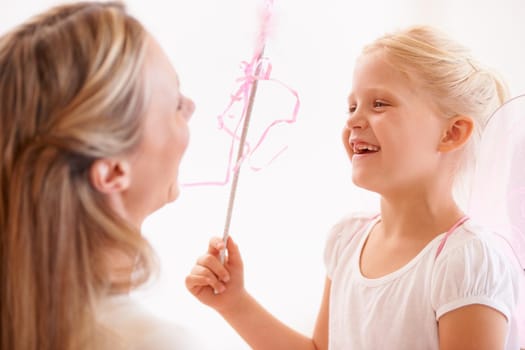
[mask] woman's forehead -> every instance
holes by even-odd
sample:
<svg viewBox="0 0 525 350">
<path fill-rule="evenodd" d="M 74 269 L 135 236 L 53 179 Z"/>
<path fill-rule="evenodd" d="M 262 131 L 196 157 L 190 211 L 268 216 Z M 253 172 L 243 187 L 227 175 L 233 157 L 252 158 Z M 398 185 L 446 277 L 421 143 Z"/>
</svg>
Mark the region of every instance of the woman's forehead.
<svg viewBox="0 0 525 350">
<path fill-rule="evenodd" d="M 161 89 L 166 89 L 178 91 L 180 84 L 178 75 L 166 54 L 155 39 L 151 35 L 148 39 L 148 50 L 146 62 L 145 61 L 146 67 L 145 71 L 147 78 L 150 82 L 150 88 L 154 88 L 157 87 Z"/>
</svg>

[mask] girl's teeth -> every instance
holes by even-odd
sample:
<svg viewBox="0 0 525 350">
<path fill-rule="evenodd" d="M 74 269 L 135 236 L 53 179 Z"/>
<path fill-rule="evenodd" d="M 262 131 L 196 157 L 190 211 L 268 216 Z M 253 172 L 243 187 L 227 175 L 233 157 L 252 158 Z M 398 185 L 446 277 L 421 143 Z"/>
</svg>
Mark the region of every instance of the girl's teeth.
<svg viewBox="0 0 525 350">
<path fill-rule="evenodd" d="M 365 151 L 370 151 L 374 152 L 379 151 L 379 147 L 374 145 L 357 144 L 359 145 L 354 145 L 354 152 L 359 153 Z"/>
</svg>

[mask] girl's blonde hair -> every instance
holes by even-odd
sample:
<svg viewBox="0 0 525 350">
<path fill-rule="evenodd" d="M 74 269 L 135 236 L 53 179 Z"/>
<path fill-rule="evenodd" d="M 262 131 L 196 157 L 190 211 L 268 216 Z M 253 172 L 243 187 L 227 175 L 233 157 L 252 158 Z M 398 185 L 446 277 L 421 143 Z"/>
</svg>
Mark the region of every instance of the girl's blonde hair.
<svg viewBox="0 0 525 350">
<path fill-rule="evenodd" d="M 54 8 L 34 18 L 0 38 L 0 135 L 1 141 L 0 194 L 0 299 L 1 307 L 0 344 L 2 349 L 49 350 L 97 348 L 97 329 L 94 309 L 100 297 L 137 286 L 148 279 L 154 266 L 152 250 L 137 228 L 133 227 L 116 214 L 107 203 L 104 196 L 93 187 L 89 178 L 90 167 L 96 159 L 122 155 L 133 151 L 141 139 L 141 125 L 146 106 L 143 76 L 147 34 L 137 20 L 127 14 L 121 3 L 83 2 Z M 115 281 L 106 256 L 109 251 L 124 254 L 133 262 L 134 274 Z"/>
<path fill-rule="evenodd" d="M 379 49 L 384 51 L 388 60 L 399 70 L 411 76 L 415 76 L 424 90 L 430 93 L 437 109 L 445 116 L 452 117 L 459 115 L 470 116 L 474 121 L 474 130 L 469 142 L 465 148 L 462 161 L 457 173 L 455 190 L 457 196 L 463 201 L 467 201 L 468 191 L 468 182 L 475 165 L 477 150 L 484 127 L 492 114 L 507 98 L 507 86 L 496 73 L 484 67 L 472 57 L 468 49 L 454 41 L 445 34 L 434 28 L 427 26 L 415 26 L 407 29 L 384 35 L 363 49 L 363 53 L 375 51 Z"/>
</svg>

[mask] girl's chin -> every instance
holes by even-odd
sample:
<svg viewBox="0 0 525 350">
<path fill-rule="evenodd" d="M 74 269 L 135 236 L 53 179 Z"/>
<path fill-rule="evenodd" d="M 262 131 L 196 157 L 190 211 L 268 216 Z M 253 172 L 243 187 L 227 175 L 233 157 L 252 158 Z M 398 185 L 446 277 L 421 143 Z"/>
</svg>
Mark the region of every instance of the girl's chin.
<svg viewBox="0 0 525 350">
<path fill-rule="evenodd" d="M 373 183 L 372 179 L 369 177 L 353 174 L 352 177 L 352 181 L 354 185 L 358 187 L 369 191 L 376 192 L 376 188 Z"/>
</svg>

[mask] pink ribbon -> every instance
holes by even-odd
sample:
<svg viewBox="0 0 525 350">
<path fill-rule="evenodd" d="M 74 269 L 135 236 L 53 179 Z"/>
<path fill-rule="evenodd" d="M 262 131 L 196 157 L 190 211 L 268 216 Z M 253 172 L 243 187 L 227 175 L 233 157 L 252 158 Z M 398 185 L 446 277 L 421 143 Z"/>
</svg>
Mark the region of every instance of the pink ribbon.
<svg viewBox="0 0 525 350">
<path fill-rule="evenodd" d="M 227 133 L 231 138 L 231 143 L 228 155 L 227 171 L 223 180 L 202 182 L 188 183 L 182 185 L 186 187 L 214 185 L 220 186 L 225 185 L 230 181 L 231 175 L 239 170 L 244 161 L 250 158 L 260 147 L 263 144 L 271 130 L 278 125 L 283 124 L 291 124 L 296 122 L 300 104 L 298 93 L 279 80 L 271 78 L 272 65 L 269 59 L 263 56 L 264 49 L 270 26 L 270 22 L 273 12 L 273 0 L 265 0 L 265 8 L 262 17 L 261 27 L 253 56 L 249 62 L 243 61 L 241 65 L 244 75 L 236 80 L 241 84 L 231 96 L 230 101 L 225 109 L 218 117 L 218 123 L 219 129 Z M 261 135 L 256 141 L 253 149 L 248 141 L 245 141 L 242 156 L 234 165 L 233 156 L 235 147 L 235 143 L 240 141 L 240 131 L 249 103 L 249 95 L 255 81 L 265 81 L 275 83 L 282 86 L 295 97 L 295 102 L 293 110 L 289 118 L 277 119 L 271 122 L 263 131 Z M 235 115 L 228 114 L 234 105 L 241 102 L 243 103 L 242 113 L 237 122 L 233 130 L 226 125 L 225 120 L 226 117 L 235 118 Z M 288 148 L 284 147 L 273 156 L 268 163 L 261 167 L 250 165 L 250 169 L 257 171 L 261 170 L 270 164 Z"/>
</svg>

